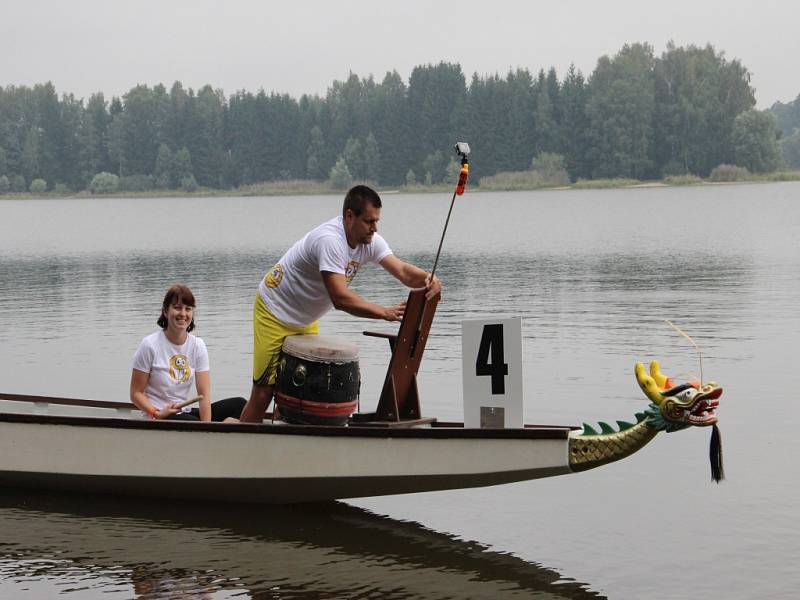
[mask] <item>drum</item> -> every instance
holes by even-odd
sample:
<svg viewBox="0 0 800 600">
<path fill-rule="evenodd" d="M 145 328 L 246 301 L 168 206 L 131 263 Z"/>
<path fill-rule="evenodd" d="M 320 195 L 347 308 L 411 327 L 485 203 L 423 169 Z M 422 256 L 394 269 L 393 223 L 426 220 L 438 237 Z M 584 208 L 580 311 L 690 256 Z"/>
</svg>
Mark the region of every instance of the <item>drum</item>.
<svg viewBox="0 0 800 600">
<path fill-rule="evenodd" d="M 349 417 L 356 409 L 360 386 L 360 377 L 357 346 L 334 336 L 312 335 L 294 335 L 286 338 L 283 345 L 275 386 L 275 399 L 281 418 L 288 423 L 322 425 L 345 425 Z"/>
</svg>

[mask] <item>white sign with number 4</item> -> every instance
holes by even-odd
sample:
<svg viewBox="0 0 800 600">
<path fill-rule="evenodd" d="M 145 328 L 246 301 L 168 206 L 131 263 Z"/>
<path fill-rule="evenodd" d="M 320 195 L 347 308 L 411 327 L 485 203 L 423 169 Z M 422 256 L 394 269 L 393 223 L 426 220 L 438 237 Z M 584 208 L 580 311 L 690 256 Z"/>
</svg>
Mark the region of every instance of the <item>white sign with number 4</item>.
<svg viewBox="0 0 800 600">
<path fill-rule="evenodd" d="M 521 317 L 512 318 L 462 321 L 462 371 L 465 427 L 471 428 L 514 427 L 523 427 L 524 412 L 522 382 L 522 350 Z"/>
</svg>

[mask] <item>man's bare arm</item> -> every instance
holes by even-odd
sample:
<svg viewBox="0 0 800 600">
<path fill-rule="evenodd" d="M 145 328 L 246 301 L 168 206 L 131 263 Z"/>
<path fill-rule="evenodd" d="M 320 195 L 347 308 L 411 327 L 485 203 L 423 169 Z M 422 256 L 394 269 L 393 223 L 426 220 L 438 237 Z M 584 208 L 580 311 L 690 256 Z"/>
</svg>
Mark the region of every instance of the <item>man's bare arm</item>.
<svg viewBox="0 0 800 600">
<path fill-rule="evenodd" d="M 433 281 L 430 281 L 430 274 L 422 269 L 404 261 L 391 254 L 380 261 L 380 265 L 388 272 L 405 285 L 414 288 L 426 287 L 426 297 L 429 299 L 441 292 L 441 283 L 438 277 L 434 276 Z"/>
<path fill-rule="evenodd" d="M 398 321 L 402 319 L 405 307 L 405 302 L 389 307 L 385 307 L 368 301 L 349 288 L 343 274 L 322 271 L 321 275 L 330 298 L 335 308 L 346 312 L 355 316 L 376 319 L 383 319 L 389 321 Z"/>
</svg>

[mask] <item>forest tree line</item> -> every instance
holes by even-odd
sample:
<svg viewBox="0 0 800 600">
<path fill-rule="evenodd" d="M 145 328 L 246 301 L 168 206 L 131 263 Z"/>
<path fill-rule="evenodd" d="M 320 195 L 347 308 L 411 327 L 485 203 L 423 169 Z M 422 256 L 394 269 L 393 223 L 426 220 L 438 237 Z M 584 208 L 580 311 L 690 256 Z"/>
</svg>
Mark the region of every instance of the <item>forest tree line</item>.
<svg viewBox="0 0 800 600">
<path fill-rule="evenodd" d="M 770 111 L 757 111 L 747 68 L 711 47 L 669 45 L 659 57 L 647 43 L 625 45 L 615 56 L 602 56 L 588 78 L 573 66 L 560 77 L 554 67 L 535 74 L 521 67 L 504 75 L 473 75 L 468 82 L 459 64 L 445 63 L 416 66 L 406 83 L 396 71 L 388 72 L 380 82 L 353 74 L 345 81 L 335 81 L 324 96 L 241 91 L 229 96 L 207 84 L 196 92 L 176 81 L 169 90 L 164 85 L 138 85 L 122 96 L 107 100 L 101 91 L 84 100 L 67 93 L 60 96 L 52 84 L 0 87 L 0 191 L 25 191 L 36 181 L 39 188 L 78 191 L 88 188 L 98 174 L 113 174 L 127 190 L 202 186 L 224 189 L 264 181 L 307 179 L 322 181 L 342 176 L 390 187 L 414 182 L 439 183 L 453 170 L 452 142 L 465 139 L 472 147 L 471 163 L 476 177 L 529 169 L 533 158 L 545 152 L 560 155 L 571 180 L 602 178 L 655 179 L 670 175 L 689 174 L 705 177 L 719 164 L 734 164 L 762 173 L 782 166 L 775 118 Z"/>
<path fill-rule="evenodd" d="M 781 135 L 781 143 L 782 155 L 786 166 L 790 168 L 800 169 L 800 93 L 794 101 L 786 103 L 776 102 L 769 110 L 775 117 L 776 121 L 776 125 Z"/>
</svg>

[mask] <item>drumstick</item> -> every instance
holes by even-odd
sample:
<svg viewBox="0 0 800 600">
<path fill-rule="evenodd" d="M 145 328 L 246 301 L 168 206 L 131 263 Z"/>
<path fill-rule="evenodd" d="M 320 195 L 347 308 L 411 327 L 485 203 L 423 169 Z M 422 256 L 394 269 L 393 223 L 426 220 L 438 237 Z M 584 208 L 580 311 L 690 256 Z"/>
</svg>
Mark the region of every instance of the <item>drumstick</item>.
<svg viewBox="0 0 800 600">
<path fill-rule="evenodd" d="M 199 395 L 194 397 L 180 403 L 173 405 L 172 408 L 177 409 L 182 409 L 182 408 L 192 404 L 198 402 L 204 398 L 202 395 Z"/>
</svg>

